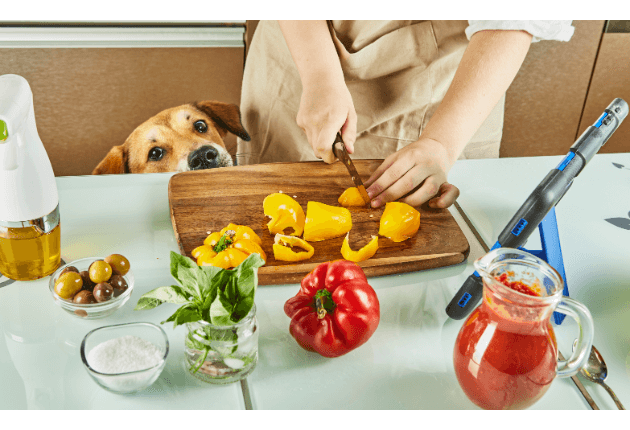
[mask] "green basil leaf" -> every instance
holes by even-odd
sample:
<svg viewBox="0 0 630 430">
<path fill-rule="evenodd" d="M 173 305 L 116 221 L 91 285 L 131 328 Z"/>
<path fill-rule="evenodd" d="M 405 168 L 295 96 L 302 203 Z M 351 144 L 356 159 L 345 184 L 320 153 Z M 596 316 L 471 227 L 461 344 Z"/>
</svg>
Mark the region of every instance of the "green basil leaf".
<svg viewBox="0 0 630 430">
<path fill-rule="evenodd" d="M 198 276 L 198 274 L 202 272 L 197 267 L 193 268 L 189 268 L 182 266 L 178 266 L 178 278 L 180 281 L 183 290 L 195 298 L 201 300 L 201 297 Z"/>
<path fill-rule="evenodd" d="M 221 295 L 220 291 L 216 298 L 210 307 L 210 317 L 212 325 L 223 326 L 228 326 L 233 324 L 231 317 L 233 307 L 228 304 L 228 308 L 225 307 L 225 302 L 220 299 Z"/>
<path fill-rule="evenodd" d="M 176 312 L 170 316 L 167 320 L 163 321 L 162 324 L 167 322 L 174 321 L 174 328 L 185 323 L 198 321 L 202 319 L 201 313 L 199 311 L 195 306 L 191 305 L 185 305 L 176 310 Z"/>
<path fill-rule="evenodd" d="M 213 301 L 216 294 L 216 284 L 212 281 L 222 272 L 224 272 L 224 269 L 218 267 L 210 266 L 199 266 L 200 272 L 202 273 L 198 273 L 198 279 L 201 295 L 205 302 L 205 298 L 212 296 L 206 307 L 209 307 L 211 302 Z"/>
<path fill-rule="evenodd" d="M 166 302 L 167 303 L 183 304 L 189 302 L 186 295 L 179 286 L 172 285 L 170 286 L 159 287 L 144 294 L 140 298 L 134 310 L 145 310 L 152 309 Z"/>
<path fill-rule="evenodd" d="M 243 319 L 251 310 L 253 306 L 255 294 L 258 284 L 257 269 L 265 264 L 259 254 L 253 253 L 245 260 L 241 264 L 235 268 L 235 286 L 237 290 L 236 299 L 234 303 L 232 319 L 235 323 Z"/>
<path fill-rule="evenodd" d="M 170 266 L 171 274 L 177 281 L 180 285 L 183 291 L 189 295 L 201 300 L 198 284 L 197 274 L 200 270 L 198 265 L 191 259 L 187 257 L 171 251 L 170 258 L 171 256 L 171 264 Z"/>
<path fill-rule="evenodd" d="M 178 277 L 178 271 L 179 267 L 194 268 L 198 265 L 193 261 L 193 260 L 185 256 L 172 251 L 171 250 L 170 257 L 170 268 L 171 274 L 177 281 L 181 283 L 181 281 Z"/>
</svg>

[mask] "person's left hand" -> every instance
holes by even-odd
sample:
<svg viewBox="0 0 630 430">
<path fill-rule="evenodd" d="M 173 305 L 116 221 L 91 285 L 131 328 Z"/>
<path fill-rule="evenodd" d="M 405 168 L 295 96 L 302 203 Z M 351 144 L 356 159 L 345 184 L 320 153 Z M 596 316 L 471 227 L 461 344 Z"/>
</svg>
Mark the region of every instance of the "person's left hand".
<svg viewBox="0 0 630 430">
<path fill-rule="evenodd" d="M 372 201 L 371 206 L 377 208 L 388 202 L 396 200 L 418 188 L 413 192 L 400 201 L 415 207 L 429 201 L 429 206 L 435 208 L 446 208 L 453 204 L 459 195 L 458 188 L 447 182 L 447 174 L 454 163 L 445 147 L 439 142 L 432 139 L 421 137 L 419 140 L 388 156 L 381 165 L 364 184 L 367 192 Z"/>
</svg>

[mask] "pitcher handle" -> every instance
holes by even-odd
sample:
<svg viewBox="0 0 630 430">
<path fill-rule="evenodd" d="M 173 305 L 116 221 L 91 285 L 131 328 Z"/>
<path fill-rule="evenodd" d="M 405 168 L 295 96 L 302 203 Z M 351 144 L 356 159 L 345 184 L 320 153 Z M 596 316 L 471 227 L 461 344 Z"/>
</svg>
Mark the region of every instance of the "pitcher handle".
<svg viewBox="0 0 630 430">
<path fill-rule="evenodd" d="M 576 320 L 580 330 L 577 339 L 577 344 L 568 360 L 559 360 L 557 366 L 557 377 L 569 377 L 575 375 L 587 362 L 593 342 L 594 330 L 592 317 L 588 309 L 581 303 L 568 297 L 563 297 L 556 310 L 569 316 Z"/>
</svg>

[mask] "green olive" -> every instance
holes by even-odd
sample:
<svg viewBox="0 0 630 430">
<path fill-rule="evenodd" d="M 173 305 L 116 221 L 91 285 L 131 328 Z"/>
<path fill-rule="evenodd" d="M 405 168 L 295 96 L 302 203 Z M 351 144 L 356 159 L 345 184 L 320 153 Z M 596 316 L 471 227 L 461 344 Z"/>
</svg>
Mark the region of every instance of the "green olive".
<svg viewBox="0 0 630 430">
<path fill-rule="evenodd" d="M 82 279 L 79 273 L 73 272 L 67 272 L 58 278 L 55 284 L 54 290 L 61 298 L 70 300 L 77 292 L 81 290 L 83 283 Z"/>
<path fill-rule="evenodd" d="M 103 260 L 108 263 L 113 269 L 123 276 L 127 274 L 130 268 L 130 264 L 127 258 L 122 255 L 118 254 L 112 254 Z"/>
<path fill-rule="evenodd" d="M 97 260 L 90 265 L 89 270 L 89 276 L 92 282 L 96 284 L 108 281 L 112 274 L 112 267 L 106 262 L 102 260 Z"/>
</svg>

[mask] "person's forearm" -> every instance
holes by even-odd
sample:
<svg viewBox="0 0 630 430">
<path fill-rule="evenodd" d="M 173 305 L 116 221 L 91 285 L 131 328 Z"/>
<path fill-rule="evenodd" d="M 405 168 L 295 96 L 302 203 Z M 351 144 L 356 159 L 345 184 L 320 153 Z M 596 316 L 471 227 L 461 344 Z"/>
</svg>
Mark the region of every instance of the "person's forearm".
<svg viewBox="0 0 630 430">
<path fill-rule="evenodd" d="M 334 80 L 343 82 L 343 74 L 338 56 L 329 31 L 326 21 L 282 21 L 278 22 L 290 52 L 298 70 L 303 86 L 314 84 L 318 85 Z"/>
<path fill-rule="evenodd" d="M 480 31 L 473 35 L 457 70 L 452 83 L 442 102 L 422 133 L 423 137 L 435 140 L 443 144 L 447 150 L 453 164 L 466 145 L 511 84 L 528 51 L 532 36 L 524 31 L 497 31 Z"/>
</svg>

